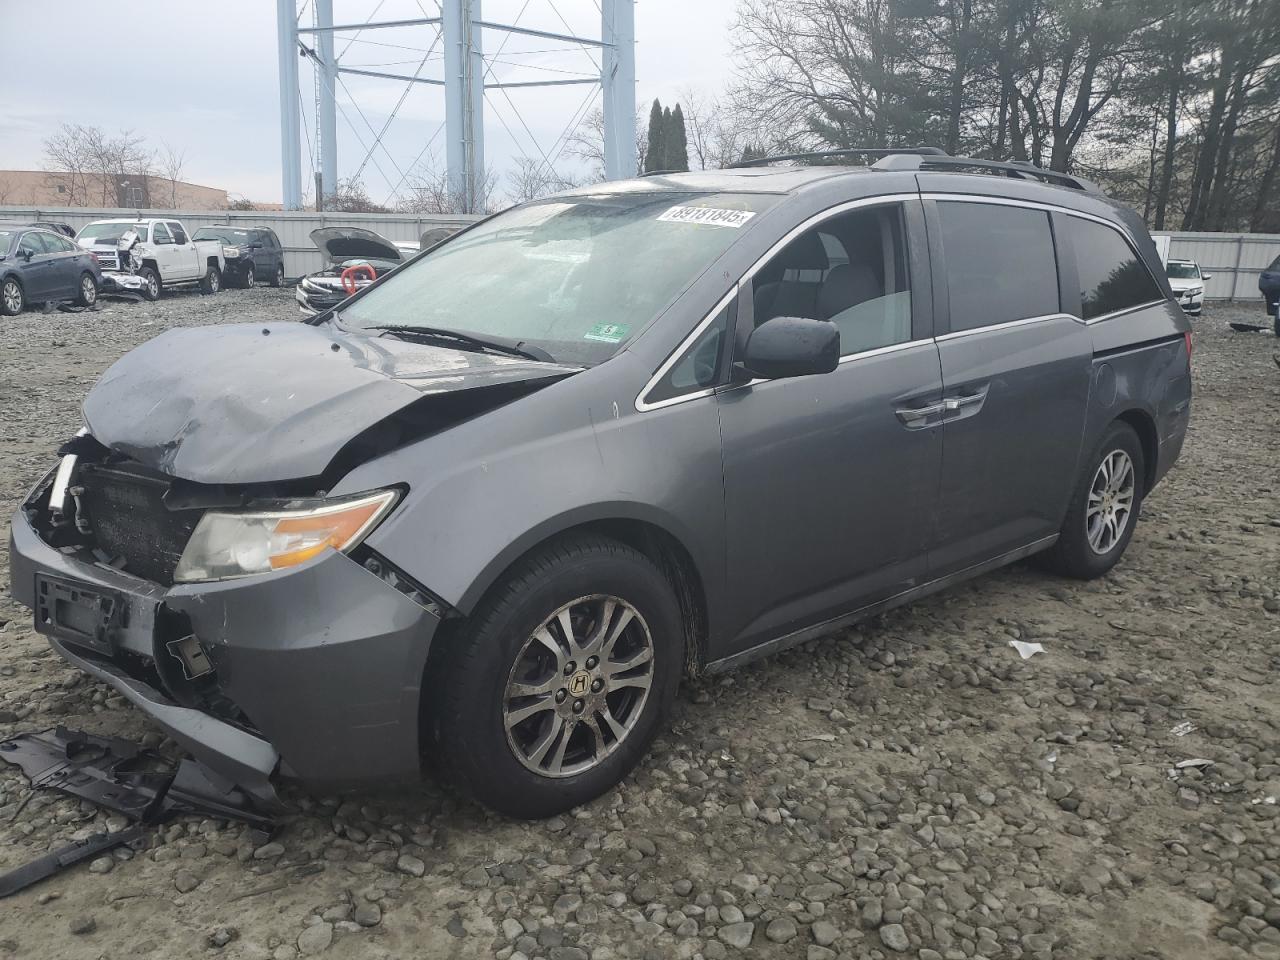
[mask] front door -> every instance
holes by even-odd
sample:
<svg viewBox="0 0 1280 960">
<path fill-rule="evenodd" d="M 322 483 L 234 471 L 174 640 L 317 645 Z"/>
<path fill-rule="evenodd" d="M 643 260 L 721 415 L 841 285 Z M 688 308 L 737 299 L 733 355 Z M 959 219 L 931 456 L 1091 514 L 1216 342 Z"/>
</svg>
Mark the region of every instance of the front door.
<svg viewBox="0 0 1280 960">
<path fill-rule="evenodd" d="M 930 575 L 942 576 L 1031 545 L 1058 532 L 1076 479 L 1092 370 L 1092 337 L 1081 319 L 1064 312 L 1052 219 L 1047 211 L 1027 206 L 941 199 L 936 202 L 936 233 L 940 236 L 949 311 L 948 328 L 938 336 L 946 409 L 942 431 L 942 477 Z"/>
<path fill-rule="evenodd" d="M 42 302 L 48 298 L 56 286 L 56 268 L 55 257 L 46 246 L 43 234 L 39 231 L 33 231 L 25 234 L 19 241 L 18 252 L 19 263 L 23 265 L 20 275 L 28 303 Z"/>
<path fill-rule="evenodd" d="M 827 218 L 797 237 L 751 275 L 740 290 L 739 324 L 757 325 L 777 315 L 805 316 L 834 322 L 841 332 L 841 364 L 830 374 L 729 386 L 718 395 L 722 437 L 728 583 L 736 618 L 728 627 L 730 655 L 909 589 L 923 580 L 940 466 L 939 407 L 942 386 L 936 344 L 932 341 L 929 281 L 920 203 L 860 205 Z"/>
</svg>

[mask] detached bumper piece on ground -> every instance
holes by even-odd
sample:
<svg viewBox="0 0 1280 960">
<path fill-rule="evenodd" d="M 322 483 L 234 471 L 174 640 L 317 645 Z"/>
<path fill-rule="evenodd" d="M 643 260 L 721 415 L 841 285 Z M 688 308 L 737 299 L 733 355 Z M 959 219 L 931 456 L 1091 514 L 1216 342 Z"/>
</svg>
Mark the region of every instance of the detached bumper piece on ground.
<svg viewBox="0 0 1280 960">
<path fill-rule="evenodd" d="M 60 727 L 42 732 L 21 734 L 0 743 L 0 759 L 21 768 L 34 789 L 50 787 L 132 818 L 136 823 L 121 831 L 96 834 L 52 852 L 0 876 L 0 897 L 9 896 L 86 859 L 141 838 L 147 828 L 177 815 L 198 814 L 242 821 L 269 836 L 276 830 L 276 820 L 254 808 L 248 796 L 236 786 L 192 759 L 175 762 L 126 739 L 93 735 Z"/>
</svg>

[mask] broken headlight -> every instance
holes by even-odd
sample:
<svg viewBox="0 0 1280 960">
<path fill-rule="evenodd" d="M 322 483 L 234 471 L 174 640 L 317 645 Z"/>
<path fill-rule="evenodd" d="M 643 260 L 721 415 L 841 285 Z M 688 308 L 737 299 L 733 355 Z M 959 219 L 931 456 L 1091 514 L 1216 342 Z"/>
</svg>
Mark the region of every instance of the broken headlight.
<svg viewBox="0 0 1280 960">
<path fill-rule="evenodd" d="M 330 549 L 348 551 L 358 545 L 391 510 L 400 495 L 396 490 L 383 490 L 334 501 L 309 501 L 274 510 L 209 511 L 204 514 L 192 535 L 174 572 L 175 582 L 220 580 L 267 572 L 298 565 Z"/>
</svg>

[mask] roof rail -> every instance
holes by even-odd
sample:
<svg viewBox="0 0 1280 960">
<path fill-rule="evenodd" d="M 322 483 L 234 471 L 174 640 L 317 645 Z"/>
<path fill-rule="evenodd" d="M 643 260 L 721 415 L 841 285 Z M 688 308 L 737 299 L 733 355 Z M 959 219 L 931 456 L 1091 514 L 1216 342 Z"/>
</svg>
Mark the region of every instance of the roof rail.
<svg viewBox="0 0 1280 960">
<path fill-rule="evenodd" d="M 646 171 L 639 174 L 640 177 L 646 177 L 691 172 L 687 170 L 669 169 L 659 169 L 661 170 Z"/>
<path fill-rule="evenodd" d="M 939 146 L 921 146 L 919 147 L 887 148 L 846 148 L 821 151 L 770 156 L 741 161 L 729 165 L 728 169 L 751 167 L 782 161 L 824 159 L 851 155 L 858 156 L 876 156 L 885 157 L 897 155 L 926 156 L 947 156 Z"/>
<path fill-rule="evenodd" d="M 873 165 L 875 169 L 884 170 L 962 169 L 967 168 L 1002 173 L 1015 179 L 1037 179 L 1046 183 L 1063 186 L 1088 193 L 1103 194 L 1102 189 L 1088 179 L 1039 167 L 1027 161 L 998 161 L 946 155 L 907 155 L 886 156 Z"/>
</svg>

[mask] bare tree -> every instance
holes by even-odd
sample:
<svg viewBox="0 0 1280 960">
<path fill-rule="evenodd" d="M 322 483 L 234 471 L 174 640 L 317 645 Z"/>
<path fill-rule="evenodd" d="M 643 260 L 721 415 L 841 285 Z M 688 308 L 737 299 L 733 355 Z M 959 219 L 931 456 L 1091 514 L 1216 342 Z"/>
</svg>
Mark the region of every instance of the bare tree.
<svg viewBox="0 0 1280 960">
<path fill-rule="evenodd" d="M 364 213 L 386 213 L 391 212 L 389 208 L 372 200 L 363 182 L 354 176 L 336 181 L 334 192 L 324 197 L 324 209 L 328 211 Z"/>
<path fill-rule="evenodd" d="M 513 203 L 520 203 L 543 198 L 552 194 L 581 185 L 583 180 L 561 174 L 548 167 L 545 162 L 540 162 L 528 157 L 519 157 L 517 161 L 515 170 L 508 174 L 509 186 L 506 197 Z"/>
<path fill-rule="evenodd" d="M 447 174 L 431 156 L 420 163 L 406 175 L 400 201 L 396 209 L 406 212 L 434 214 L 453 214 L 466 212 L 466 200 L 460 191 L 453 189 Z M 493 209 L 497 176 L 493 169 L 487 169 L 477 186 L 477 212 L 489 212 Z"/>
<path fill-rule="evenodd" d="M 62 185 L 71 205 L 87 205 L 114 206 L 119 202 L 118 189 L 122 179 L 133 178 L 145 181 L 152 171 L 154 158 L 142 137 L 127 129 L 112 137 L 99 127 L 79 124 L 63 124 L 58 132 L 45 140 L 44 165 L 54 183 Z"/>
<path fill-rule="evenodd" d="M 167 182 L 168 206 L 172 209 L 176 209 L 178 205 L 178 185 L 182 180 L 185 161 L 185 151 L 178 151 L 166 142 L 162 141 L 163 152 L 157 154 L 156 162 L 161 176 Z"/>
<path fill-rule="evenodd" d="M 604 116 L 601 108 L 595 108 L 580 122 L 567 141 L 566 147 L 568 154 L 590 164 L 590 173 L 584 182 L 602 182 L 605 178 L 605 151 Z M 647 146 L 647 115 L 642 111 L 637 111 L 635 127 L 636 131 L 636 144 L 637 170 L 643 170 Z"/>
<path fill-rule="evenodd" d="M 679 95 L 687 128 L 691 162 L 701 169 L 720 169 L 741 161 L 749 144 L 771 143 L 774 139 L 770 131 L 739 109 L 725 96 L 707 95 L 691 87 L 684 87 Z"/>
</svg>

